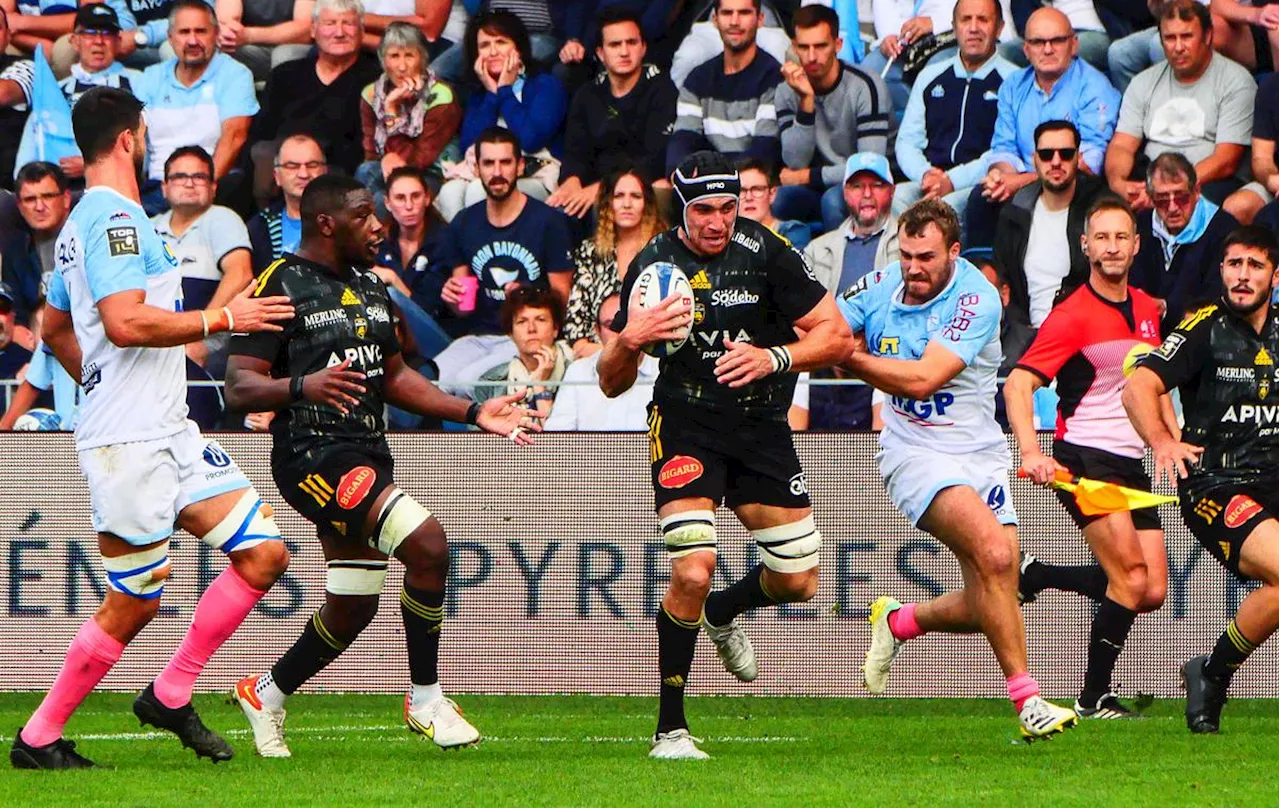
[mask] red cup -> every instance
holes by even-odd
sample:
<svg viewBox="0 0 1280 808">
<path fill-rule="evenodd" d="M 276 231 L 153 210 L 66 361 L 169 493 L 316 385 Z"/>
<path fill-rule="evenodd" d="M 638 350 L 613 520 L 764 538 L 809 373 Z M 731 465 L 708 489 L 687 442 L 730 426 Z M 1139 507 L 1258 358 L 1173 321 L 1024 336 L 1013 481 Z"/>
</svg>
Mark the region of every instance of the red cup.
<svg viewBox="0 0 1280 808">
<path fill-rule="evenodd" d="M 468 313 L 475 311 L 477 303 L 477 297 L 479 285 L 479 279 L 473 275 L 467 275 L 460 279 L 463 287 L 458 305 L 459 312 Z"/>
</svg>

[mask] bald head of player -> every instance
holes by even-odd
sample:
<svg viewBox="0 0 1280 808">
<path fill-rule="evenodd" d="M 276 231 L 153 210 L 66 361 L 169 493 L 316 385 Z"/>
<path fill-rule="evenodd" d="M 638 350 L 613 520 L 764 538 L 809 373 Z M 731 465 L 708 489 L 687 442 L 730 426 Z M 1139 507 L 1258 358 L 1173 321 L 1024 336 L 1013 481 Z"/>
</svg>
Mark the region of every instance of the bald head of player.
<svg viewBox="0 0 1280 808">
<path fill-rule="evenodd" d="M 332 267 L 353 266 L 364 268 L 373 265 L 384 231 L 376 213 L 376 208 L 370 193 L 360 182 L 349 177 L 333 175 L 324 175 L 314 179 L 307 185 L 300 202 L 301 226 L 302 231 L 299 252 L 304 257 Z"/>
<path fill-rule="evenodd" d="M 1238 228 L 1228 235 L 1224 243 L 1224 253 L 1220 268 L 1224 289 L 1224 298 L 1229 308 L 1241 316 L 1247 317 L 1270 303 L 1276 282 L 1277 250 L 1275 235 L 1263 227 L 1252 225 Z"/>
<path fill-rule="evenodd" d="M 955 211 L 943 201 L 927 198 L 909 207 L 898 220 L 901 270 L 904 284 L 903 302 L 908 305 L 920 305 L 931 300 L 946 288 L 954 273 L 956 261 L 960 253 L 960 225 Z"/>
<path fill-rule="evenodd" d="M 731 161 L 719 153 L 708 151 L 700 151 L 689 155 L 681 162 L 671 177 L 678 204 L 682 206 L 682 224 L 679 234 L 682 241 L 697 254 L 708 257 L 717 255 L 726 249 L 733 234 L 738 214 L 740 183 L 738 172 Z"/>
<path fill-rule="evenodd" d="M 1087 211 L 1085 233 L 1081 236 L 1082 248 L 1090 264 L 1092 280 L 1099 281 L 1122 286 L 1127 284 L 1129 271 L 1139 247 L 1139 239 L 1136 229 L 1136 218 L 1131 208 L 1119 197 L 1107 193 L 1094 202 Z"/>
<path fill-rule="evenodd" d="M 72 111 L 72 124 L 74 136 L 84 160 L 87 186 L 108 185 L 127 195 L 130 190 L 137 199 L 138 180 L 145 164 L 146 146 L 146 129 L 142 102 L 129 92 L 109 87 L 95 87 L 83 95 Z"/>
</svg>

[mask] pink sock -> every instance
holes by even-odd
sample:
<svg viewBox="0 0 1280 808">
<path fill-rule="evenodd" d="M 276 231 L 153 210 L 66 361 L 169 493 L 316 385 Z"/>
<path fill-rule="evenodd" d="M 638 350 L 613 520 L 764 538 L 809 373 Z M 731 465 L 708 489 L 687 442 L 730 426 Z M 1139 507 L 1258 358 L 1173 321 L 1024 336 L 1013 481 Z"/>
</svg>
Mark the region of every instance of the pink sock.
<svg viewBox="0 0 1280 808">
<path fill-rule="evenodd" d="M 891 632 L 898 641 L 906 641 L 923 635 L 928 632 L 921 628 L 916 620 L 915 615 L 917 604 L 913 603 L 908 603 L 890 613 L 887 620 Z"/>
<path fill-rule="evenodd" d="M 1007 683 L 1009 696 L 1017 710 L 1021 711 L 1026 701 L 1032 697 L 1038 696 L 1040 691 L 1038 684 L 1029 673 L 1022 673 L 1008 678 Z"/>
<path fill-rule="evenodd" d="M 251 587 L 230 565 L 208 588 L 198 602 L 191 626 L 174 657 L 154 682 L 154 692 L 161 703 L 171 708 L 180 707 L 190 702 L 194 683 L 216 650 L 230 637 L 265 593 Z"/>
<path fill-rule="evenodd" d="M 80 629 L 70 645 L 62 668 L 49 692 L 21 732 L 22 740 L 33 746 L 45 746 L 59 739 L 67 722 L 75 710 L 119 659 L 126 645 L 109 635 L 91 618 Z"/>
</svg>

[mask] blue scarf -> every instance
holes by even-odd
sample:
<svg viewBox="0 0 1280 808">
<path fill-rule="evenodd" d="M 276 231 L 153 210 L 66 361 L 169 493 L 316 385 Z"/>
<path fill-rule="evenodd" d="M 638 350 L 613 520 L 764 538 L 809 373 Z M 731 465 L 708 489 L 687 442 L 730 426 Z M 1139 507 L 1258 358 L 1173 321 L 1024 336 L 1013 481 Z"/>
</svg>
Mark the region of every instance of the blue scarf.
<svg viewBox="0 0 1280 808">
<path fill-rule="evenodd" d="M 1159 215 L 1153 213 L 1153 234 L 1160 242 L 1164 258 L 1166 272 L 1168 270 L 1178 246 L 1195 242 L 1205 234 L 1210 222 L 1219 210 L 1218 206 L 1202 196 L 1198 201 L 1186 226 L 1176 235 L 1170 235 Z"/>
</svg>

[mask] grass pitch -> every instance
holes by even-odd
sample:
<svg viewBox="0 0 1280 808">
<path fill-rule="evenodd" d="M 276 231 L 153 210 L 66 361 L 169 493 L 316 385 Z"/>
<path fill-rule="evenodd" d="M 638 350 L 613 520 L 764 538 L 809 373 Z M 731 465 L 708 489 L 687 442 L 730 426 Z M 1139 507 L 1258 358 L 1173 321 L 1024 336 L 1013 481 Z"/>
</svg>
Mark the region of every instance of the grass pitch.
<svg viewBox="0 0 1280 808">
<path fill-rule="evenodd" d="M 1159 701 L 1139 720 L 1088 723 L 1047 743 L 1022 744 L 1008 702 L 992 700 L 915 700 L 736 698 L 691 698 L 689 719 L 714 759 L 706 762 L 659 762 L 646 759 L 657 701 L 638 698 L 460 696 L 457 701 L 486 737 L 479 747 L 444 753 L 400 723 L 401 697 L 350 695 L 304 695 L 290 699 L 287 728 L 292 760 L 258 759 L 240 711 L 212 695 L 197 696 L 196 704 L 207 724 L 226 735 L 237 751 L 236 759 L 216 766 L 181 748 L 171 735 L 142 731 L 130 711 L 131 694 L 94 694 L 74 717 L 67 733 L 103 769 L 73 772 L 4 771 L 0 779 L 0 806 L 203 806 L 410 805 L 443 808 L 497 805 L 639 805 L 648 807 L 709 805 L 1030 806 L 1275 806 L 1277 801 L 1278 722 L 1276 700 L 1231 701 L 1219 736 L 1194 737 L 1185 730 L 1179 701 Z M 0 727 L 11 733 L 37 705 L 40 694 L 2 694 L 0 698 Z"/>
</svg>

